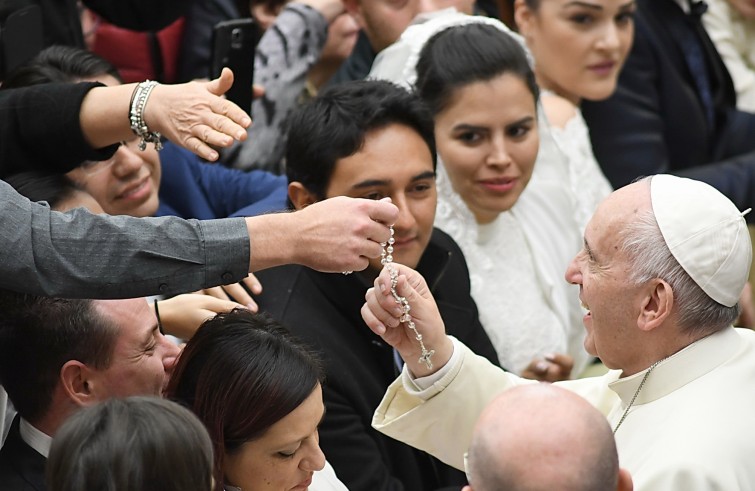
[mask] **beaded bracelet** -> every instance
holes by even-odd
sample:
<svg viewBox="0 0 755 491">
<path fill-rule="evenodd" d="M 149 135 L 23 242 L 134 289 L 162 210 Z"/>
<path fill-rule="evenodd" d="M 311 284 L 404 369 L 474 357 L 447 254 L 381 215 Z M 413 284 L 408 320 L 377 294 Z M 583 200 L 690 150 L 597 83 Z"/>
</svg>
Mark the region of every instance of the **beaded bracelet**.
<svg viewBox="0 0 755 491">
<path fill-rule="evenodd" d="M 159 132 L 150 131 L 144 119 L 144 111 L 151 92 L 159 82 L 147 80 L 138 84 L 134 90 L 131 98 L 129 116 L 131 130 L 140 140 L 138 145 L 140 150 L 145 150 L 147 143 L 153 143 L 158 151 L 162 149 L 161 136 Z"/>
</svg>

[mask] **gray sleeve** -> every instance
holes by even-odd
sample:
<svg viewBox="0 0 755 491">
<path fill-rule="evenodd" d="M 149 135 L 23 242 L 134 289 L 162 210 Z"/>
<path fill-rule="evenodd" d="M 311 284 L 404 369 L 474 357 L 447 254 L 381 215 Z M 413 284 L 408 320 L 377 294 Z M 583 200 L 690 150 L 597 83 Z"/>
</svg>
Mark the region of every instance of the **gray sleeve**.
<svg viewBox="0 0 755 491">
<path fill-rule="evenodd" d="M 82 209 L 61 213 L 52 211 L 43 204 L 33 203 L 15 192 L 8 184 L 0 181 L 0 228 L 3 232 L 0 241 L 0 287 L 41 295 L 86 298 L 125 298 L 159 294 L 173 294 L 240 281 L 249 272 L 250 242 L 244 218 L 203 221 L 185 220 L 175 217 L 139 218 L 120 216 L 94 215 Z"/>
</svg>

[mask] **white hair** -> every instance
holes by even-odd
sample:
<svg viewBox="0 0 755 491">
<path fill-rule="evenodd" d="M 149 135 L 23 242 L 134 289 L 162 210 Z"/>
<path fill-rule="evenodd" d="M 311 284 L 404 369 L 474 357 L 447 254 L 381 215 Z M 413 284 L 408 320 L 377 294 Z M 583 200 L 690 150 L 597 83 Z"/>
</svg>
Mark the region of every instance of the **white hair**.
<svg viewBox="0 0 755 491">
<path fill-rule="evenodd" d="M 739 314 L 739 306 L 727 307 L 709 297 L 682 267 L 672 254 L 665 241 L 652 211 L 646 211 L 638 214 L 632 222 L 626 225 L 622 233 L 621 249 L 628 254 L 630 268 L 629 281 L 638 286 L 659 277 L 671 285 L 675 303 L 678 307 L 680 328 L 690 334 L 709 334 L 731 325 Z"/>
</svg>

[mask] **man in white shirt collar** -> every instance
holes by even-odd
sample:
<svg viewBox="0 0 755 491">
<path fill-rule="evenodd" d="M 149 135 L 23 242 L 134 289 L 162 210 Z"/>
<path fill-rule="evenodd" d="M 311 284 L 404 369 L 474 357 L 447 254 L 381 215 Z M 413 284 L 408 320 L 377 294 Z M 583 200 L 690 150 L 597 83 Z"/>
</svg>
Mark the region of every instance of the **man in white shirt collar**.
<svg viewBox="0 0 755 491">
<path fill-rule="evenodd" d="M 82 300 L 46 298 L 0 290 L 0 379 L 18 413 L 0 455 L 0 480 L 6 489 L 21 489 L 22 483 L 32 484 L 35 489 L 44 489 L 44 462 L 57 429 L 80 408 L 92 405 L 109 398 L 136 395 L 161 395 L 179 353 L 178 347 L 163 335 L 154 312 L 143 298 L 116 300 Z"/>
</svg>

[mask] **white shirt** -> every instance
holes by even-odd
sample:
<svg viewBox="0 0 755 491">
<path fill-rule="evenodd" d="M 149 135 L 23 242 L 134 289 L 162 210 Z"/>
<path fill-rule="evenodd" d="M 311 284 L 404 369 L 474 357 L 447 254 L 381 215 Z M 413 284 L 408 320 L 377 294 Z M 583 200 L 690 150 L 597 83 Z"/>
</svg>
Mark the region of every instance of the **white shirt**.
<svg viewBox="0 0 755 491">
<path fill-rule="evenodd" d="M 36 428 L 21 417 L 19 425 L 20 436 L 24 442 L 44 457 L 48 459 L 52 438 Z"/>
<path fill-rule="evenodd" d="M 326 461 L 323 469 L 313 473 L 312 482 L 307 491 L 348 491 L 345 485 L 338 479 L 332 466 Z M 224 486 L 227 491 L 242 491 L 241 488 L 234 487 L 226 484 Z"/>
</svg>

